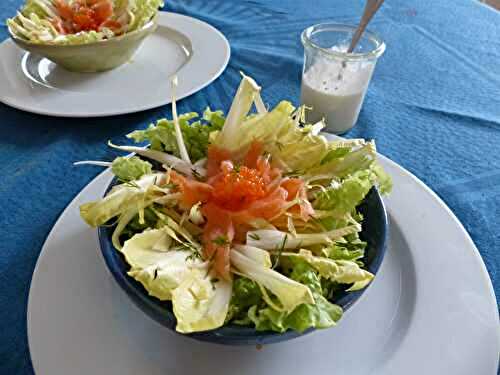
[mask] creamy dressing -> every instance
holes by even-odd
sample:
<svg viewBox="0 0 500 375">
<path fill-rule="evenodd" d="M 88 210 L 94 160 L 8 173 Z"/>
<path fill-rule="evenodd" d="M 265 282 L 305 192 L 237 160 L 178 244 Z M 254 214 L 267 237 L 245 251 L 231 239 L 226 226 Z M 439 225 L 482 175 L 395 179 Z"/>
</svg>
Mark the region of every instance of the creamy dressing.
<svg viewBox="0 0 500 375">
<path fill-rule="evenodd" d="M 318 59 L 304 73 L 302 78 L 301 103 L 313 108 L 307 114 L 307 121 L 312 123 L 320 121 L 323 117 L 326 121 L 326 129 L 331 132 L 341 134 L 353 127 L 357 120 L 369 82 L 375 66 L 375 61 L 349 62 L 344 67 L 341 60 L 334 60 Z"/>
</svg>

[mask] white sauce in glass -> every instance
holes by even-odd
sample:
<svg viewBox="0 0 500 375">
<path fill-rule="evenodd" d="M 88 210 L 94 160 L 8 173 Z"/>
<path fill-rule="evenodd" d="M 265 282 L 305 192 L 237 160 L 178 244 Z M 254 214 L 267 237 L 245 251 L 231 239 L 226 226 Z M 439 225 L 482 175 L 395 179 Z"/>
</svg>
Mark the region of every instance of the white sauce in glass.
<svg viewBox="0 0 500 375">
<path fill-rule="evenodd" d="M 334 133 L 341 134 L 352 128 L 357 121 L 364 97 L 375 66 L 375 61 L 348 62 L 344 68 L 341 61 L 337 60 L 317 59 L 302 76 L 301 103 L 313 108 L 307 114 L 307 121 L 312 123 L 320 121 L 323 117 L 326 121 L 326 129 Z M 339 81 L 339 74 L 343 78 Z"/>
</svg>

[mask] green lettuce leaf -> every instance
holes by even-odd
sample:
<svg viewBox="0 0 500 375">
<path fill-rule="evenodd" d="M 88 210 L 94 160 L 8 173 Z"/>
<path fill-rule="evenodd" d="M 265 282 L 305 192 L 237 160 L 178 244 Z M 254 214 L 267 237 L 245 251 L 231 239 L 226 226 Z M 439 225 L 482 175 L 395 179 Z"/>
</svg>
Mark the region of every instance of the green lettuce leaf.
<svg viewBox="0 0 500 375">
<path fill-rule="evenodd" d="M 332 186 L 321 192 L 317 195 L 313 203 L 313 207 L 322 210 L 329 210 L 333 216 L 342 216 L 351 213 L 361 202 L 376 182 L 376 176 L 371 170 L 361 170 L 355 172 L 351 175 L 347 176 L 340 184 L 335 182 Z"/>
<path fill-rule="evenodd" d="M 361 289 L 365 287 L 370 283 L 374 276 L 373 274 L 363 269 L 354 261 L 342 260 L 335 260 L 323 257 L 315 256 L 308 250 L 301 249 L 298 253 L 281 253 L 285 257 L 300 258 L 316 270 L 317 270 L 322 277 L 338 283 L 347 284 L 353 284 L 347 291 L 353 291 Z"/>
<path fill-rule="evenodd" d="M 336 325 L 336 322 L 342 317 L 343 311 L 340 306 L 330 303 L 323 295 L 320 276 L 310 267 L 306 264 L 302 262 L 298 262 L 295 266 L 290 277 L 295 280 L 310 287 L 315 300 L 315 305 L 301 305 L 291 314 L 287 318 L 287 322 L 290 327 L 302 331 L 310 327 L 319 328 L 327 328 Z"/>
<path fill-rule="evenodd" d="M 116 145 L 108 141 L 108 145 L 113 148 L 132 153 L 148 158 L 168 167 L 173 168 L 186 175 L 192 177 L 195 175 L 205 176 L 205 170 L 202 166 L 185 161 L 169 153 L 148 148 L 133 146 L 128 146 Z"/>
<path fill-rule="evenodd" d="M 142 221 L 138 213 L 134 212 L 134 216 L 127 222 L 119 235 L 125 239 L 129 239 L 135 235 L 135 234 L 140 233 L 149 228 L 155 228 L 158 221 L 158 217 L 152 209 L 153 206 L 144 209 L 144 213 Z"/>
<path fill-rule="evenodd" d="M 193 122 L 189 122 L 199 116 L 194 112 L 183 114 L 179 116 L 179 123 L 186 148 L 191 159 L 194 162 L 206 157 L 210 132 L 220 130 L 224 123 L 224 118 L 221 111 L 212 112 L 208 107 L 204 113 L 203 120 Z M 160 119 L 155 125 L 151 124 L 147 129 L 135 131 L 126 136 L 136 142 L 149 142 L 151 149 L 171 153 L 178 157 L 180 156 L 175 134 L 174 122 L 166 119 Z"/>
<path fill-rule="evenodd" d="M 145 161 L 140 158 L 136 156 L 130 157 L 119 157 L 114 160 L 111 167 L 113 174 L 121 180 L 126 182 L 139 179 L 144 175 L 152 173 L 152 166 L 149 162 Z"/>
<path fill-rule="evenodd" d="M 266 150 L 272 155 L 274 163 L 285 169 L 288 173 L 299 174 L 320 164 L 328 152 L 333 146 L 323 136 L 315 134 L 307 129 L 298 127 L 295 120 L 291 117 L 287 120 L 280 129 L 276 129 L 277 133 L 274 142 L 266 144 Z"/>
<path fill-rule="evenodd" d="M 254 305 L 259 305 L 262 301 L 262 295 L 259 286 L 253 281 L 245 277 L 236 277 L 233 284 L 233 290 L 227 318 L 227 322 L 234 319 L 237 324 L 247 325 L 251 323 L 248 317 L 248 309 Z"/>
<path fill-rule="evenodd" d="M 290 276 L 290 278 L 304 285 L 307 285 L 311 291 L 314 298 L 314 304 L 302 304 L 290 313 L 280 312 L 275 310 L 270 307 L 260 308 L 254 304 L 248 311 L 248 317 L 254 323 L 257 330 L 262 331 L 270 330 L 274 331 L 281 332 L 291 329 L 302 332 L 310 328 L 328 328 L 334 326 L 338 320 L 342 317 L 343 312 L 341 307 L 331 303 L 322 295 L 322 288 L 319 276 L 316 271 L 305 263 L 298 261 L 295 266 Z"/>
<path fill-rule="evenodd" d="M 215 130 L 221 130 L 224 125 L 225 121 L 225 117 L 223 111 L 219 110 L 213 111 L 209 108 L 211 107 L 206 107 L 206 108 L 203 113 L 202 117 L 205 122 Z"/>
<path fill-rule="evenodd" d="M 371 168 L 373 172 L 377 177 L 377 183 L 380 193 L 385 195 L 390 193 L 392 189 L 393 185 L 392 179 L 390 175 L 386 172 L 378 162 L 374 162 Z"/>
<path fill-rule="evenodd" d="M 162 178 L 160 174 L 150 174 L 142 176 L 139 180 L 137 180 L 115 186 L 105 197 L 97 201 L 87 203 L 80 206 L 80 215 L 90 226 L 95 227 L 102 225 L 112 218 L 129 211 L 134 207 L 143 217 L 144 209 L 150 205 L 156 200 L 166 195 L 165 191 L 156 187 L 155 183 Z"/>
<path fill-rule="evenodd" d="M 333 244 L 333 245 L 323 249 L 323 253 L 327 257 L 334 260 L 343 260 L 356 261 L 360 259 L 364 256 L 364 248 L 366 247 L 366 243 L 361 241 L 357 241 L 359 242 L 354 249 L 350 249 L 344 244 L 346 246 L 342 246 L 339 244 Z"/>
<path fill-rule="evenodd" d="M 333 159 L 322 164 L 320 162 L 317 166 L 309 168 L 302 177 L 309 181 L 323 180 L 325 179 L 329 180 L 343 178 L 358 171 L 370 168 L 376 158 L 376 150 L 374 142 L 368 142 L 362 146 L 353 150 L 341 157 Z"/>
<path fill-rule="evenodd" d="M 309 289 L 305 286 L 288 278 L 282 274 L 269 268 L 259 263 L 235 250 L 231 250 L 230 255 L 231 265 L 235 267 L 242 275 L 252 280 L 261 285 L 272 293 L 278 300 L 282 307 L 283 311 L 288 312 L 293 311 L 299 305 L 303 303 L 315 303 Z M 267 303 L 271 303 L 268 299 Z"/>
</svg>

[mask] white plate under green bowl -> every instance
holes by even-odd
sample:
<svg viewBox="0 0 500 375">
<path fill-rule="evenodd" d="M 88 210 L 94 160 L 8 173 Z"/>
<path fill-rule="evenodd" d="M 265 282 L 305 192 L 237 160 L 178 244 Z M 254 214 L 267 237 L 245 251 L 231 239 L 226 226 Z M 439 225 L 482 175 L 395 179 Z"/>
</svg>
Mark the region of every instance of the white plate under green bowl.
<svg viewBox="0 0 500 375">
<path fill-rule="evenodd" d="M 166 12 L 159 12 L 157 30 L 145 40 L 130 62 L 110 71 L 98 73 L 76 73 L 65 70 L 47 59 L 20 49 L 9 39 L 0 44 L 0 102 L 19 109 L 39 114 L 68 117 L 98 117 L 131 113 L 161 106 L 171 102 L 170 82 L 169 77 L 177 73 L 179 84 L 175 94 L 179 100 L 203 88 L 219 76 L 227 65 L 230 55 L 230 47 L 228 41 L 218 30 L 204 22 L 187 16 Z"/>
<path fill-rule="evenodd" d="M 497 373 L 500 344 L 500 327 L 496 301 L 491 283 L 478 251 L 459 221 L 440 199 L 418 179 L 391 161 L 382 158 L 383 165 L 394 178 L 394 192 L 386 200 L 390 221 L 390 236 L 386 256 L 373 284 L 356 305 L 346 313 L 337 327 L 316 332 L 291 341 L 265 346 L 261 351 L 251 347 L 232 347 L 200 342 L 176 334 L 151 320 L 131 302 L 109 273 L 100 254 L 96 231 L 88 228 L 79 217 L 78 205 L 102 195 L 112 177 L 109 172 L 103 173 L 87 186 L 64 211 L 46 240 L 33 276 L 28 305 L 28 337 L 32 361 L 36 373 L 40 375 L 80 375 L 96 374 L 119 375 L 203 375 L 215 373 L 219 375 L 316 374 L 361 375 L 372 374 L 395 375 L 472 375 L 493 375 Z"/>
</svg>

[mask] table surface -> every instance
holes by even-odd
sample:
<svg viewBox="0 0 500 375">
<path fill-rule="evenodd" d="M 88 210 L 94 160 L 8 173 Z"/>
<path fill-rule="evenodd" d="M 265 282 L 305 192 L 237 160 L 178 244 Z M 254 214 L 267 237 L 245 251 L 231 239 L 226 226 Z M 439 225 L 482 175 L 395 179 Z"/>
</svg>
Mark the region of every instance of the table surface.
<svg viewBox="0 0 500 375">
<path fill-rule="evenodd" d="M 357 125 L 347 136 L 375 139 L 379 150 L 423 180 L 448 204 L 471 235 L 485 262 L 498 296 L 500 292 L 500 66 L 500 13 L 478 2 L 469 0 L 415 1 L 392 0 L 385 3 L 370 27 L 385 39 L 388 49 L 379 61 Z M 0 223 L 2 238 L 0 246 L 0 332 L 0 374 L 32 374 L 26 335 L 26 309 L 31 276 L 44 240 L 61 212 L 72 199 L 100 170 L 93 167 L 73 167 L 71 162 L 85 159 L 110 160 L 117 154 L 104 145 L 107 140 L 123 142 L 126 133 L 146 126 L 157 118 L 171 115 L 169 106 L 135 114 L 102 119 L 83 119 L 75 120 L 45 117 L 22 112 L 0 104 Z M 172 0 L 167 3 L 166 10 L 193 16 L 214 25 L 226 35 L 232 47 L 232 55 L 228 68 L 213 84 L 179 103 L 179 112 L 204 109 L 207 105 L 227 110 L 239 80 L 239 70 L 249 74 L 263 86 L 263 99 L 272 106 L 285 97 L 298 103 L 302 56 L 302 48 L 298 35 L 309 25 L 324 22 L 356 23 L 364 5 L 361 0 L 270 1 Z M 8 37 L 3 20 L 14 13 L 22 2 L 18 0 L 2 0 L 0 7 L 0 41 Z"/>
</svg>

